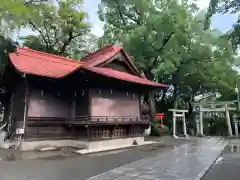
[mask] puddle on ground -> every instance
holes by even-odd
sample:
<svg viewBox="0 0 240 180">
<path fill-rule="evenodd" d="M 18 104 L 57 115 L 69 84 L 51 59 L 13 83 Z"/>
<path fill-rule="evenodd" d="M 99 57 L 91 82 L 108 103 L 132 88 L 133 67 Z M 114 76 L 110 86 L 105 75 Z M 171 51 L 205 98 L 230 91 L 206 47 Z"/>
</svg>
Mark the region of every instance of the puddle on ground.
<svg viewBox="0 0 240 180">
<path fill-rule="evenodd" d="M 227 151 L 231 153 L 240 153 L 240 144 L 235 144 L 227 146 Z"/>
<path fill-rule="evenodd" d="M 63 159 L 67 157 L 71 157 L 71 155 L 57 155 L 59 154 L 53 155 L 44 155 L 40 156 L 36 155 L 35 157 L 29 157 L 29 158 L 25 156 L 21 155 L 11 154 L 9 154 L 1 158 L 0 159 L 2 161 L 12 161 L 27 160 L 39 159 L 40 160 L 59 160 Z"/>
<path fill-rule="evenodd" d="M 74 157 L 73 155 L 71 156 L 57 155 L 53 156 L 45 157 L 37 158 L 40 160 L 62 160 L 67 158 Z"/>
<path fill-rule="evenodd" d="M 153 143 L 155 144 L 144 145 L 137 147 L 141 150 L 146 151 L 152 151 L 163 148 L 174 147 L 172 146 L 160 143 Z"/>
<path fill-rule="evenodd" d="M 86 155 L 90 157 L 102 156 L 116 154 L 125 152 L 131 150 L 128 148 L 124 149 L 114 150 L 108 151 L 100 152 L 96 153 L 88 154 Z"/>
<path fill-rule="evenodd" d="M 27 151 L 23 152 L 17 151 L 10 152 L 7 154 L 6 152 L 4 153 L 8 155 L 4 155 L 0 156 L 0 161 L 10 161 L 27 160 L 31 160 L 35 159 L 44 160 L 60 160 L 66 158 L 73 157 L 77 156 L 77 154 L 74 152 L 80 149 L 72 148 L 62 148 L 58 150 L 41 152 L 39 151 Z M 78 155 L 79 156 L 79 153 Z"/>
<path fill-rule="evenodd" d="M 0 160 L 9 161 L 15 161 L 20 160 L 20 156 L 15 154 L 9 154 L 5 156 L 3 156 L 5 157 Z"/>
<path fill-rule="evenodd" d="M 226 159 L 239 157 L 240 155 L 240 144 L 231 144 L 227 146 L 226 146 L 223 152 L 222 153 L 215 162 L 214 165 L 216 165 L 224 162 L 225 160 L 226 162 Z"/>
</svg>

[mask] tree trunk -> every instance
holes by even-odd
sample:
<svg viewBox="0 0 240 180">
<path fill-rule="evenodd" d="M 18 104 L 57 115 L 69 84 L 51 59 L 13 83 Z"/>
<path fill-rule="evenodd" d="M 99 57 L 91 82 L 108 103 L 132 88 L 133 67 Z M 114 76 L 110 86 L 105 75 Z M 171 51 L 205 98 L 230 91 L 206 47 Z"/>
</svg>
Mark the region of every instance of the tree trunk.
<svg viewBox="0 0 240 180">
<path fill-rule="evenodd" d="M 156 119 L 156 114 L 155 99 L 155 93 L 152 91 L 150 91 L 148 95 L 148 101 L 150 109 L 152 123 L 154 123 L 155 125 Z M 153 80 L 154 75 L 152 74 L 151 70 L 147 71 L 144 71 L 144 75 L 145 75 L 147 79 L 152 80 Z"/>
<path fill-rule="evenodd" d="M 148 98 L 150 109 L 152 123 L 154 123 L 155 124 L 157 120 L 156 119 L 156 114 L 155 99 L 154 92 L 150 91 L 152 92 L 149 92 L 149 97 Z"/>
<path fill-rule="evenodd" d="M 180 96 L 179 94 L 176 94 L 174 95 L 173 108 L 176 109 L 178 108 L 178 103 Z"/>
<path fill-rule="evenodd" d="M 163 89 L 163 95 L 162 93 L 161 103 L 159 104 L 164 105 L 165 103 L 165 101 L 167 89 L 165 89 L 167 88 Z"/>
<path fill-rule="evenodd" d="M 160 130 L 157 124 L 156 112 L 155 99 L 155 93 L 154 91 L 150 91 L 148 94 L 148 103 L 150 108 L 151 122 L 151 126 L 152 126 L 151 130 L 151 134 L 153 135 L 157 135 L 157 136 L 161 134 L 160 131 Z M 152 73 L 150 69 L 148 70 L 150 71 L 145 71 L 144 73 L 147 79 L 152 80 L 153 80 L 154 75 Z"/>
</svg>

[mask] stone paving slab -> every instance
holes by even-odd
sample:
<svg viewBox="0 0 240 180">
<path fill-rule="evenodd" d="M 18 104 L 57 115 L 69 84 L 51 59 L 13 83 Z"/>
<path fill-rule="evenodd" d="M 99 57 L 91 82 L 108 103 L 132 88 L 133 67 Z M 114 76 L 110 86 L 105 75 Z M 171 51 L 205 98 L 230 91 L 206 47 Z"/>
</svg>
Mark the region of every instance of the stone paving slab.
<svg viewBox="0 0 240 180">
<path fill-rule="evenodd" d="M 131 163 L 109 171 L 93 177 L 86 179 L 87 180 L 150 180 L 148 179 L 157 180 L 182 180 L 180 179 L 189 180 L 196 180 L 200 179 L 211 165 L 214 162 L 224 149 L 226 143 L 218 138 L 210 138 L 206 139 L 198 139 L 196 144 L 192 145 L 188 144 L 182 145 L 171 150 L 162 152 L 152 157 L 148 157 Z"/>
</svg>

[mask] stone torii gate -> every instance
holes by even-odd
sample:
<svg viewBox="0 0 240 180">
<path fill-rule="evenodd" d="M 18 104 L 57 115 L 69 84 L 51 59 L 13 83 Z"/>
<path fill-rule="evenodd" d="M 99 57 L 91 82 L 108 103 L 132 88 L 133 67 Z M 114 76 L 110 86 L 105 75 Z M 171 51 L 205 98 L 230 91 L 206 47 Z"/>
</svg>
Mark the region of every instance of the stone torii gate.
<svg viewBox="0 0 240 180">
<path fill-rule="evenodd" d="M 217 112 L 215 113 L 221 112 L 225 113 L 227 128 L 228 126 L 228 134 L 229 136 L 233 136 L 231 124 L 230 115 L 230 111 L 236 111 L 236 107 L 235 107 L 231 106 L 234 105 L 235 106 L 235 102 L 237 101 L 220 101 L 222 102 L 217 102 L 199 103 L 192 103 L 194 109 L 193 111 L 198 113 L 199 118 L 195 118 L 197 130 L 197 134 L 200 136 L 204 136 L 203 129 L 203 127 L 204 113 L 208 112 Z M 238 122 L 235 117 L 234 115 L 233 117 L 235 128 L 236 136 L 238 136 Z"/>
<path fill-rule="evenodd" d="M 178 136 L 176 134 L 176 122 L 177 118 L 181 118 L 182 122 L 183 122 L 183 126 L 184 136 L 187 137 L 188 137 L 186 125 L 185 113 L 186 113 L 189 111 L 187 110 L 171 109 L 168 110 L 173 113 L 173 136 L 174 138 L 178 138 Z"/>
</svg>

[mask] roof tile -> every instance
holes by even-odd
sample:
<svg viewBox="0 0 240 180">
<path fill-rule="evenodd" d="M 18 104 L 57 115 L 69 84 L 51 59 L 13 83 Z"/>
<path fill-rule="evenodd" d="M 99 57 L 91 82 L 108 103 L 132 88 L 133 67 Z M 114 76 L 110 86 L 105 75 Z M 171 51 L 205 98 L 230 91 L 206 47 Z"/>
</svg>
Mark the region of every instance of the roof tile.
<svg viewBox="0 0 240 180">
<path fill-rule="evenodd" d="M 92 67 L 88 67 L 84 66 L 86 67 L 82 67 L 87 70 L 95 73 L 98 74 L 108 77 L 124 81 L 135 83 L 143 85 L 166 88 L 169 86 L 164 84 L 154 82 L 147 79 L 136 76 L 123 72 L 115 70 L 108 68 Z"/>
<path fill-rule="evenodd" d="M 82 66 L 82 63 L 75 61 L 62 57 L 33 50 L 24 48 L 18 48 L 17 52 L 16 53 L 12 53 L 9 55 L 12 63 L 18 71 L 25 73 L 43 76 L 51 77 L 56 78 L 60 78 L 74 71 Z"/>
<path fill-rule="evenodd" d="M 126 51 L 121 47 L 116 45 L 109 45 L 95 52 L 91 53 L 86 57 L 81 60 L 85 62 L 86 62 L 87 65 L 91 67 L 94 67 L 99 65 L 105 62 L 110 59 L 116 55 L 120 53 L 124 53 L 123 54 L 126 58 L 126 59 L 131 66 L 140 77 L 141 75 L 141 74 L 133 63 L 130 57 Z"/>
<path fill-rule="evenodd" d="M 108 68 L 94 67 L 108 60 L 119 52 L 123 52 L 129 62 L 136 68 L 127 54 L 121 47 L 113 45 L 104 48 L 96 52 L 91 54 L 82 60 L 83 62 L 76 61 L 63 57 L 45 53 L 38 51 L 30 49 L 24 48 L 18 48 L 16 53 L 9 54 L 10 60 L 17 70 L 23 73 L 31 74 L 41 76 L 56 78 L 62 78 L 72 73 L 78 69 L 82 68 L 95 73 L 108 77 L 139 84 L 144 85 L 156 87 L 169 87 L 166 85 L 162 84 L 151 81 L 145 78 L 133 75 Z"/>
</svg>

